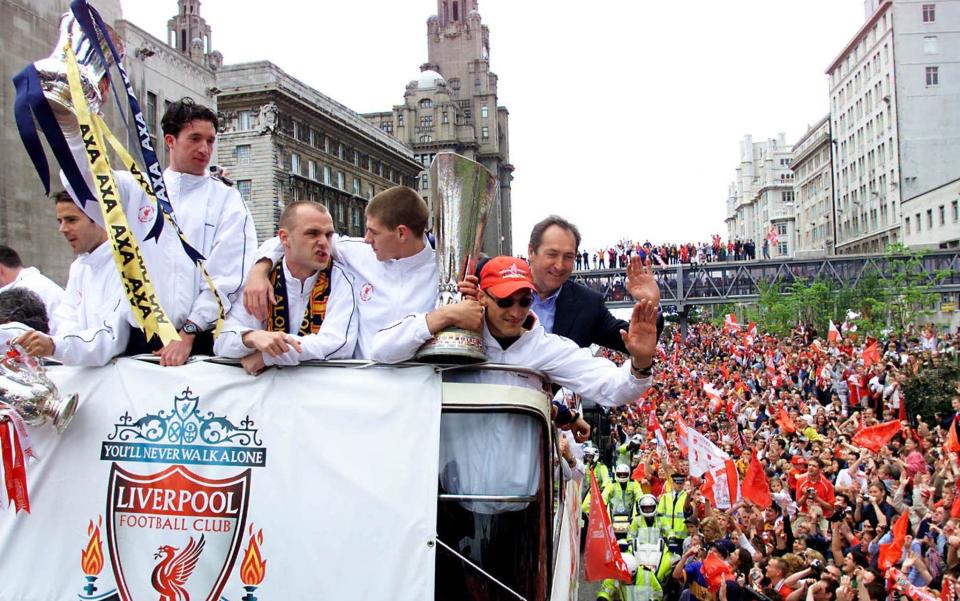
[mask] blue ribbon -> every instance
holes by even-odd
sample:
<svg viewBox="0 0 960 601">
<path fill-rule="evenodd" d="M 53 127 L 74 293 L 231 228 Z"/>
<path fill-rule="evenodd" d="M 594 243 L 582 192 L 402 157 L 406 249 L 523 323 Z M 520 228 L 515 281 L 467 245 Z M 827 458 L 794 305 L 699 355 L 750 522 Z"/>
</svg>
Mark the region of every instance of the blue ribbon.
<svg viewBox="0 0 960 601">
<path fill-rule="evenodd" d="M 34 116 L 65 176 L 82 206 L 88 201 L 95 198 L 74 159 L 73 155 L 53 112 L 43 92 L 35 66 L 32 63 L 12 78 L 16 91 L 14 107 L 15 119 L 21 139 L 41 180 L 46 194 L 50 194 L 49 166 L 34 124 Z"/>
</svg>

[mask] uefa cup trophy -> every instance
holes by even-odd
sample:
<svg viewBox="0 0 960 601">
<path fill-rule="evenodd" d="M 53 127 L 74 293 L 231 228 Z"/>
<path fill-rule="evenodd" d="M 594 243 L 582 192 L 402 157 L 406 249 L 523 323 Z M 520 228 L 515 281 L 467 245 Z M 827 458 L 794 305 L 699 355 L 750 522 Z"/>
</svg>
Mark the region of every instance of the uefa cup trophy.
<svg viewBox="0 0 960 601">
<path fill-rule="evenodd" d="M 72 418 L 77 408 L 77 395 L 73 394 L 64 399 L 60 394 L 56 386 L 47 376 L 44 369 L 37 360 L 27 356 L 23 350 L 15 346 L 12 351 L 0 359 L 0 403 L 4 403 L 13 408 L 28 425 L 39 426 L 50 420 L 58 433 L 62 433 Z"/>
<path fill-rule="evenodd" d="M 65 46 L 69 41 L 76 55 L 82 88 L 92 114 L 101 114 L 103 104 L 109 85 L 109 70 L 113 65 L 112 55 L 105 39 L 91 40 L 84 34 L 75 17 L 70 13 L 66 13 L 61 17 L 59 29 L 59 38 L 50 56 L 34 63 L 42 89 L 62 128 L 77 128 L 74 107 L 67 79 Z M 123 42 L 113 29 L 107 26 L 108 31 L 102 33 L 110 36 L 121 57 L 124 53 Z M 109 64 L 103 64 L 95 50 L 94 44 L 99 45 Z"/>
<path fill-rule="evenodd" d="M 482 245 L 483 233 L 487 214 L 496 198 L 498 187 L 496 177 L 479 163 L 451 152 L 437 154 L 430 168 L 431 194 L 433 213 L 436 257 L 438 262 L 439 307 L 461 301 L 458 285 L 465 275 L 473 274 Z M 482 334 L 458 328 L 448 328 L 438 333 L 417 351 L 416 360 L 427 363 L 447 363 L 466 364 L 486 361 Z"/>
</svg>

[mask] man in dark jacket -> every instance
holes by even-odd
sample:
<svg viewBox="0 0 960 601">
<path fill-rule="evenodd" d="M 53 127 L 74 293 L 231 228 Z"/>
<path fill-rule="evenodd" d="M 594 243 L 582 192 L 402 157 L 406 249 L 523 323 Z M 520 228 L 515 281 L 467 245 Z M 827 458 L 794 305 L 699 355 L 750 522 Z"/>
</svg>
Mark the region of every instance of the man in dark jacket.
<svg viewBox="0 0 960 601">
<path fill-rule="evenodd" d="M 567 337 L 582 347 L 596 344 L 622 352 L 626 351 L 619 331 L 628 329 L 628 322 L 614 317 L 606 307 L 602 295 L 580 284 L 570 280 L 581 239 L 576 226 L 560 217 L 552 215 L 536 224 L 532 230 L 528 250 L 529 263 L 536 288 L 533 309 L 544 328 L 549 332 Z M 644 298 L 653 303 L 660 303 L 660 292 L 650 267 L 641 264 L 638 257 L 633 257 L 629 265 L 626 288 L 636 301 Z M 663 319 L 661 314 L 658 318 L 658 337 L 663 328 Z"/>
</svg>

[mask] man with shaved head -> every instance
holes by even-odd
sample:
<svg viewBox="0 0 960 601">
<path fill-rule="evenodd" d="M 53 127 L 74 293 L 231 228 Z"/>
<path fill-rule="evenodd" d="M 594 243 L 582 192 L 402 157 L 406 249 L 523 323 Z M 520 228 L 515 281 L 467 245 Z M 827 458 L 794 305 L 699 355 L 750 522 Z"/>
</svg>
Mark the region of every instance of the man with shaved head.
<svg viewBox="0 0 960 601">
<path fill-rule="evenodd" d="M 223 328 L 215 343 L 214 350 L 218 356 L 241 359 L 246 371 L 254 375 L 271 365 L 295 365 L 307 360 L 320 360 L 352 357 L 356 343 L 358 323 L 352 279 L 331 259 L 334 228 L 332 218 L 324 205 L 310 201 L 299 201 L 288 204 L 281 216 L 278 237 L 283 250 L 282 259 L 271 268 L 269 279 L 276 301 L 265 321 L 255 318 L 240 304 L 233 305 Z"/>
</svg>

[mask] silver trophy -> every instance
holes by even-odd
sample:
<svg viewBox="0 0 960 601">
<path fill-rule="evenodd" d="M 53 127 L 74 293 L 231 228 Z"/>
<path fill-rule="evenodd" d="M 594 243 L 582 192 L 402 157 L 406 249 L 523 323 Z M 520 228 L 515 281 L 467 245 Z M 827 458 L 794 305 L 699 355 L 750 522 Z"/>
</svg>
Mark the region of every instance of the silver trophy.
<svg viewBox="0 0 960 601">
<path fill-rule="evenodd" d="M 457 286 L 466 274 L 473 274 L 481 250 L 486 217 L 496 198 L 498 188 L 496 176 L 480 164 L 455 153 L 438 153 L 430 167 L 431 194 L 436 256 L 438 263 L 439 306 L 456 303 L 462 299 Z M 486 361 L 482 334 L 458 328 L 449 328 L 440 332 L 421 347 L 415 356 L 417 360 L 428 363 L 473 363 Z"/>
<path fill-rule="evenodd" d="M 75 128 L 74 106 L 67 79 L 65 45 L 70 43 L 76 55 L 83 91 L 90 108 L 90 113 L 100 114 L 109 84 L 109 70 L 113 65 L 112 55 L 104 39 L 91 40 L 82 31 L 75 17 L 70 13 L 66 13 L 61 17 L 59 29 L 59 39 L 50 56 L 34 63 L 44 94 L 54 111 L 61 126 L 72 123 Z M 123 56 L 124 50 L 122 41 L 112 28 L 108 27 L 108 31 L 103 33 L 110 36 L 118 52 Z M 99 45 L 109 64 L 104 66 L 95 49 L 95 44 Z"/>
<path fill-rule="evenodd" d="M 43 367 L 37 360 L 27 356 L 25 352 L 14 345 L 13 351 L 0 359 L 0 401 L 9 405 L 21 416 L 27 425 L 38 426 L 50 421 L 58 433 L 62 433 L 74 415 L 77 407 L 77 395 L 73 394 L 65 399 L 61 396 L 56 385 L 48 378 Z"/>
</svg>

